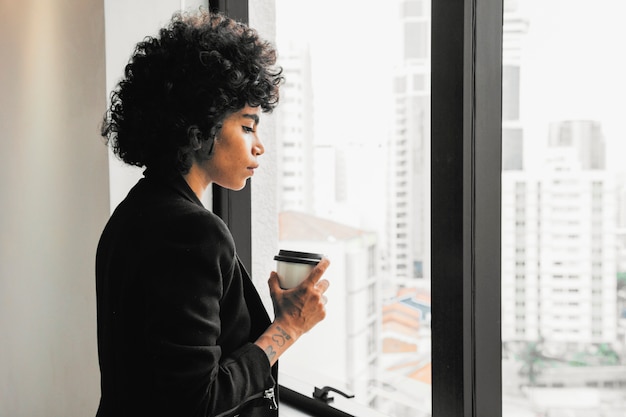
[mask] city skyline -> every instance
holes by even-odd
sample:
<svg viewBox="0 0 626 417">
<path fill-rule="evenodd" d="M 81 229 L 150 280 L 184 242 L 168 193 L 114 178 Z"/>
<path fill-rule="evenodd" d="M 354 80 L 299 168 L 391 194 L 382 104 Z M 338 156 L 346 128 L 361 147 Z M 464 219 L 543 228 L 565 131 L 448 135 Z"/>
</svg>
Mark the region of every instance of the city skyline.
<svg viewBox="0 0 626 417">
<path fill-rule="evenodd" d="M 623 119 L 626 112 L 626 76 L 626 56 L 623 52 L 626 30 L 622 20 L 626 12 L 626 3 L 618 0 L 600 0 L 596 1 L 578 0 L 512 0 L 504 3 L 518 3 L 520 16 L 527 19 L 529 23 L 528 32 L 523 41 L 524 54 L 521 63 L 524 72 L 521 79 L 521 93 L 522 122 L 527 124 L 526 136 L 534 138 L 535 143 L 527 143 L 525 155 L 531 155 L 546 147 L 550 123 L 572 120 L 589 120 L 599 122 L 607 142 L 607 169 L 613 171 L 624 170 L 620 157 L 626 152 L 626 135 L 623 131 Z"/>
<path fill-rule="evenodd" d="M 578 0 L 571 3 L 550 0 L 547 8 L 566 22 L 555 24 L 554 15 L 546 19 L 540 2 L 525 2 L 522 9 L 507 9 L 516 2 L 505 2 L 505 19 L 513 15 L 519 31 L 504 56 L 508 86 L 519 85 L 513 106 L 504 121 L 518 152 L 524 148 L 523 164 L 514 163 L 514 177 L 503 173 L 503 193 L 511 197 L 511 178 L 527 187 L 529 205 L 509 202 L 503 216 L 503 260 L 503 305 L 503 317 L 505 342 L 543 343 L 546 337 L 546 348 L 555 349 L 555 341 L 581 344 L 608 343 L 615 341 L 617 317 L 611 314 L 617 297 L 612 283 L 616 282 L 612 231 L 614 194 L 603 160 L 594 174 L 580 173 L 568 150 L 548 150 L 554 126 L 565 132 L 572 126 L 585 127 L 580 134 L 592 132 L 598 155 L 603 154 L 606 140 L 607 166 L 615 169 L 621 135 L 618 121 L 620 97 L 626 96 L 626 82 L 617 76 L 622 57 L 602 51 L 591 39 L 593 34 L 607 36 L 608 30 L 567 32 L 566 25 L 581 26 L 591 23 L 589 13 L 574 13 L 570 8 L 584 4 Z M 361 203 L 346 211 L 327 211 L 330 219 L 363 227 L 362 218 L 378 212 L 368 204 L 375 196 L 376 184 L 367 179 L 382 181 L 381 171 L 386 165 L 380 161 L 382 150 L 402 157 L 388 160 L 387 170 L 402 173 L 395 184 L 406 184 L 395 192 L 393 178 L 388 177 L 390 204 L 406 204 L 419 188 L 417 179 L 420 174 L 415 168 L 427 169 L 407 141 L 415 143 L 429 136 L 407 128 L 419 118 L 412 100 L 417 96 L 411 86 L 422 85 L 416 63 L 427 67 L 428 62 L 400 59 L 384 67 L 379 61 L 370 67 L 382 69 L 375 79 L 380 85 L 395 77 L 396 87 L 404 86 L 401 94 L 370 96 L 357 89 L 369 86 L 365 73 L 374 52 L 364 53 L 363 45 L 350 49 L 350 40 L 363 34 L 363 28 L 351 24 L 351 33 L 333 40 L 325 30 L 323 39 L 309 40 L 306 25 L 298 34 L 311 48 L 316 144 L 325 147 L 330 169 L 317 164 L 316 171 L 324 169 L 327 180 L 350 171 L 351 163 L 363 164 L 369 150 L 372 161 L 350 179 L 362 180 L 350 186 L 361 193 L 351 200 Z M 532 372 L 528 380 L 519 380 L 521 362 L 508 357 L 503 383 L 513 385 L 519 398 L 523 397 L 519 386 L 534 387 L 534 383 L 559 385 L 570 375 L 553 369 L 540 377 Z M 388 227 L 391 235 L 404 236 L 405 230 L 393 228 L 409 218 L 414 222 L 418 209 L 410 207 L 397 218 L 386 214 L 388 224 L 378 229 L 381 244 L 388 237 L 384 227 Z M 579 206 L 598 206 L 598 198 L 610 204 L 588 219 L 570 218 Z M 370 3 L 341 2 L 334 12 L 347 11 L 358 23 L 362 12 Z M 389 121 L 371 105 L 390 100 L 389 108 L 395 111 Z M 553 167 L 577 172 L 563 175 L 545 166 L 545 155 L 553 155 Z M 594 376 L 587 383 L 621 383 L 599 377 L 594 367 Z M 390 268 L 381 279 L 395 281 L 398 271 Z M 323 23 L 332 27 L 343 19 L 335 14 Z M 403 55 L 396 47 L 383 55 L 391 59 Z M 343 77 L 340 88 L 347 96 L 336 95 L 337 84 L 330 83 Z M 590 76 L 596 67 L 611 67 L 606 73 Z M 578 185 L 573 189 L 557 185 L 561 179 Z M 378 153 L 368 140 L 386 143 Z M 578 245 L 579 260 L 567 252 L 574 245 Z M 411 344 L 396 343 L 393 349 L 412 349 Z M 409 8 L 422 2 L 397 2 Z M 429 233 L 423 225 L 410 232 Z M 590 270 L 576 271 L 576 261 Z M 339 162 L 343 164 L 344 171 L 333 172 Z M 557 270 L 567 270 L 565 283 Z M 597 245 L 609 245 L 596 255 Z M 585 377 L 575 379 L 575 384 L 585 384 Z M 568 212 L 564 218 L 558 218 L 558 210 Z M 576 346 L 571 345 L 567 354 L 574 355 Z M 421 197 L 427 205 L 430 197 L 424 193 Z M 394 254 L 389 252 L 389 258 L 380 261 L 390 263 Z M 319 19 L 323 14 L 313 14 L 312 21 Z M 324 97 L 332 101 L 320 106 Z M 404 248 L 409 247 L 403 240 L 397 239 Z M 587 222 L 595 224 L 593 230 L 588 229 Z M 527 257 L 529 249 L 538 253 Z M 327 202 L 334 204 L 335 193 Z M 370 16 L 373 10 L 367 9 L 364 14 Z M 335 182 L 337 189 L 346 185 Z M 610 86 L 611 94 L 603 94 Z M 377 209 L 385 212 L 382 203 Z M 431 281 L 426 272 L 424 281 Z"/>
</svg>

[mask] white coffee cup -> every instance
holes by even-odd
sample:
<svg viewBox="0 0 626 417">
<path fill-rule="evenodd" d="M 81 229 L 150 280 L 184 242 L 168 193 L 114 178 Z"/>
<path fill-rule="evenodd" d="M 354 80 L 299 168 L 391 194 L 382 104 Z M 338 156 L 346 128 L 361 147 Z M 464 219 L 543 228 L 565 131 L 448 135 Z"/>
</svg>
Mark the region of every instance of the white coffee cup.
<svg viewBox="0 0 626 417">
<path fill-rule="evenodd" d="M 298 286 L 303 280 L 307 278 L 315 266 L 322 259 L 322 255 L 313 253 L 284 250 L 280 250 L 278 255 L 273 258 L 277 261 L 277 271 L 280 286 L 284 289 L 289 289 Z"/>
</svg>

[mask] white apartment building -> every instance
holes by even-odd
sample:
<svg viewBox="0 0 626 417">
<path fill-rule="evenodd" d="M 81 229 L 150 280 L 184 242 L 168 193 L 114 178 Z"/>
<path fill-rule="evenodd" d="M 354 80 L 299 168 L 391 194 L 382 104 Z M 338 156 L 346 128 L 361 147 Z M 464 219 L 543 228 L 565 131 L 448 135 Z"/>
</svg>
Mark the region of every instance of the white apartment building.
<svg viewBox="0 0 626 417">
<path fill-rule="evenodd" d="M 288 353 L 281 357 L 281 371 L 303 378 L 321 387 L 327 385 L 353 393 L 359 403 L 370 404 L 376 400 L 375 381 L 379 380 L 379 358 L 381 350 L 380 334 L 382 309 L 379 292 L 380 278 L 377 266 L 377 234 L 299 212 L 287 211 L 279 214 L 279 244 L 281 249 L 320 253 L 331 259 L 331 265 L 324 276 L 331 284 L 328 290 L 327 318 L 291 347 Z M 311 358 L 307 363 L 302 363 L 301 358 Z"/>
<path fill-rule="evenodd" d="M 281 87 L 280 105 L 276 111 L 278 119 L 277 125 L 280 130 L 277 135 L 278 141 L 277 148 L 279 165 L 278 180 L 278 194 L 279 210 L 294 210 L 311 212 L 313 205 L 313 175 L 314 153 L 313 133 L 314 131 L 310 57 L 308 48 L 292 46 L 281 53 L 279 65 L 282 65 L 285 82 Z"/>
<path fill-rule="evenodd" d="M 429 46 L 430 32 L 430 3 L 419 1 L 405 1 L 401 3 L 402 23 L 402 57 L 394 75 L 393 91 L 394 99 L 395 130 L 391 134 L 389 142 L 389 162 L 390 172 L 388 192 L 387 227 L 387 260 L 388 276 L 393 278 L 398 285 L 420 285 L 429 287 L 430 279 L 430 88 L 430 50 Z"/>
<path fill-rule="evenodd" d="M 523 45 L 523 40 L 528 31 L 529 22 L 518 13 L 517 3 L 513 1 L 505 1 L 503 19 L 503 45 L 502 92 L 502 167 L 504 171 L 511 170 L 521 170 L 524 166 L 523 150 L 524 144 L 524 132 L 520 118 L 520 84 L 522 69 L 521 65 Z"/>
<path fill-rule="evenodd" d="M 597 153 L 578 145 L 593 142 L 599 147 L 604 146 L 600 136 L 595 136 L 593 140 L 569 141 L 564 137 L 577 137 L 578 133 L 571 135 L 572 129 L 589 132 L 598 130 L 589 128 L 593 122 L 577 123 L 565 122 L 553 129 L 550 148 L 545 156 L 547 161 L 544 170 L 530 172 L 518 171 L 503 171 L 502 180 L 502 341 L 532 341 L 541 340 L 568 345 L 599 343 L 615 343 L 617 323 L 616 298 L 616 207 L 615 182 L 611 174 L 603 169 L 590 169 L 590 159 L 597 158 Z M 560 135 L 563 140 L 555 139 Z"/>
</svg>

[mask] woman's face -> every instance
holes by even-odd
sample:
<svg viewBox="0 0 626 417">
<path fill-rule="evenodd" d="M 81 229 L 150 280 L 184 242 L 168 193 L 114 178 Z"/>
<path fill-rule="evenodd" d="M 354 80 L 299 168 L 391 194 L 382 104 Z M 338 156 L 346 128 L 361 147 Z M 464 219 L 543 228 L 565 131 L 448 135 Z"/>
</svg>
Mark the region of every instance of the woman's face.
<svg viewBox="0 0 626 417">
<path fill-rule="evenodd" d="M 264 148 L 257 134 L 257 130 L 260 118 L 261 108 L 246 106 L 244 108 L 227 116 L 224 120 L 222 127 L 215 139 L 213 153 L 210 159 L 203 163 L 205 169 L 210 180 L 225 188 L 233 190 L 240 190 L 245 186 L 246 180 L 254 174 L 254 170 L 258 167 L 257 157 L 264 153 Z"/>
</svg>

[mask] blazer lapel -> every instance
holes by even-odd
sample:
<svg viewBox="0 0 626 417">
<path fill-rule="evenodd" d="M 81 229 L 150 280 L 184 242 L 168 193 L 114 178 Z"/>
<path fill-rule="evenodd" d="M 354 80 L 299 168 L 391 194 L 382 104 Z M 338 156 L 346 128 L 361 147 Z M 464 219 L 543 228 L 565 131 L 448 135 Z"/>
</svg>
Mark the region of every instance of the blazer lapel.
<svg viewBox="0 0 626 417">
<path fill-rule="evenodd" d="M 259 294 L 242 262 L 237 255 L 237 260 L 242 273 L 244 296 L 250 313 L 251 323 L 251 328 L 250 341 L 255 341 L 267 328 L 271 323 L 271 321 Z"/>
</svg>

